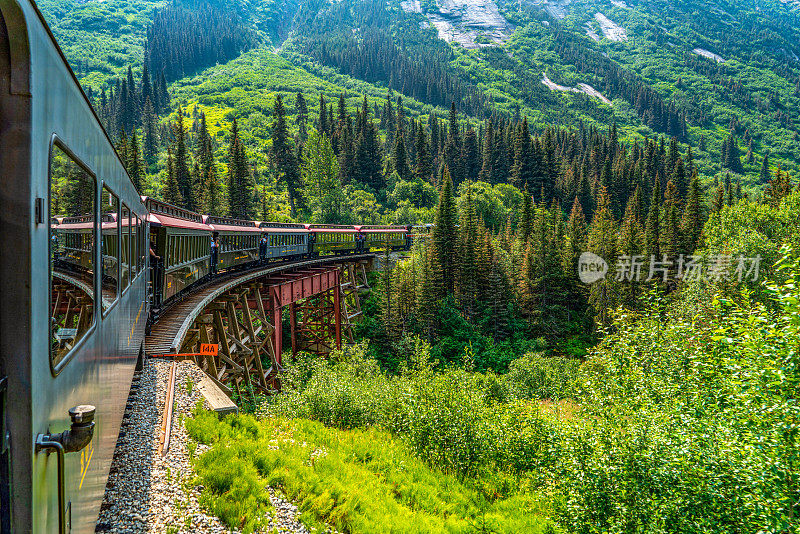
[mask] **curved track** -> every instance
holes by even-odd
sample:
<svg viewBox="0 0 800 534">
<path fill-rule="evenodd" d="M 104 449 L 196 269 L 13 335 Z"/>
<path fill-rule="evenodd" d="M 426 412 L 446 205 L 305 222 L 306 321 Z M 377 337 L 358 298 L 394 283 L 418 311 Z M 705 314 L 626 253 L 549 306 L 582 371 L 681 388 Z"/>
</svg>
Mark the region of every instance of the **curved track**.
<svg viewBox="0 0 800 534">
<path fill-rule="evenodd" d="M 153 325 L 151 331 L 145 342 L 147 356 L 175 353 L 179 351 L 188 330 L 203 309 L 225 292 L 247 282 L 268 275 L 288 270 L 340 262 L 344 260 L 348 261 L 373 258 L 375 253 L 355 255 L 340 255 L 255 268 L 245 271 L 230 274 L 205 284 L 165 310 Z"/>
</svg>

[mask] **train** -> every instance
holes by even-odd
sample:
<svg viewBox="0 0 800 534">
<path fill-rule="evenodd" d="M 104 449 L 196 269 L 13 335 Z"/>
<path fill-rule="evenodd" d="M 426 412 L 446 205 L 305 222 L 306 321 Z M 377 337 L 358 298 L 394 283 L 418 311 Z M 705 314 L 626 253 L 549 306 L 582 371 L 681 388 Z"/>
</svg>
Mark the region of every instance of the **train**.
<svg viewBox="0 0 800 534">
<path fill-rule="evenodd" d="M 152 262 L 152 287 L 151 310 L 154 317 L 164 308 L 179 300 L 197 285 L 229 272 L 276 263 L 323 257 L 329 255 L 349 255 L 384 250 L 408 250 L 412 243 L 412 225 L 337 225 L 283 222 L 265 222 L 199 214 L 152 198 L 142 197 L 149 214 L 148 222 L 150 245 L 149 255 Z"/>
<path fill-rule="evenodd" d="M 129 178 L 124 165 L 36 5 L 32 0 L 0 0 L 0 259 L 0 533 L 94 533 L 134 372 L 143 363 L 147 324 L 161 311 L 201 284 L 235 271 L 306 258 L 410 247 L 412 231 L 410 226 L 347 226 L 251 221 L 199 214 L 140 195 Z"/>
</svg>

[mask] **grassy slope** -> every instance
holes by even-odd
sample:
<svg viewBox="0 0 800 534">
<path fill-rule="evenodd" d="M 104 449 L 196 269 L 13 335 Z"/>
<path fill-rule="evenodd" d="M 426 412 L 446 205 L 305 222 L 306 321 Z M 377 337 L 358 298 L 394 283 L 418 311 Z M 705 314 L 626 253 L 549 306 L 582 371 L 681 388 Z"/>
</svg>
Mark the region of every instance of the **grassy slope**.
<svg viewBox="0 0 800 534">
<path fill-rule="evenodd" d="M 531 493 L 520 493 L 488 503 L 476 487 L 481 481 L 462 480 L 434 469 L 419 459 L 397 439 L 381 430 L 337 430 L 316 422 L 300 419 L 265 418 L 257 420 L 250 416 L 230 417 L 221 422 L 212 413 L 204 412 L 187 422 L 187 428 L 194 439 L 214 447 L 194 462 L 200 481 L 206 489 L 202 499 L 232 527 L 259 515 L 252 510 L 236 505 L 241 493 L 239 485 L 269 484 L 282 490 L 299 505 L 301 522 L 323 532 L 327 524 L 342 532 L 387 532 L 408 533 L 480 532 L 483 527 L 498 533 L 541 532 L 548 522 L 549 511 L 543 500 Z M 248 474 L 238 480 L 230 477 L 230 470 Z"/>
</svg>

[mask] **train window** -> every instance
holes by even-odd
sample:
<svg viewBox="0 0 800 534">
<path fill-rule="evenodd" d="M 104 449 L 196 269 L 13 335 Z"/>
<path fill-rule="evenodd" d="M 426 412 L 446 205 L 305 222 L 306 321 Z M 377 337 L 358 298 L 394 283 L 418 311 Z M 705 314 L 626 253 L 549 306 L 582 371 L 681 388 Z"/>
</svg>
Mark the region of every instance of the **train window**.
<svg viewBox="0 0 800 534">
<path fill-rule="evenodd" d="M 130 210 L 123 202 L 121 213 L 121 259 L 120 263 L 121 275 L 121 286 L 123 291 L 128 287 L 131 278 L 130 259 L 131 258 L 130 251 L 131 244 L 130 233 Z"/>
<path fill-rule="evenodd" d="M 102 253 L 101 260 L 101 283 L 102 293 L 101 304 L 104 312 L 115 302 L 118 293 L 119 279 L 119 212 L 120 206 L 118 197 L 104 185 L 101 202 L 101 228 L 102 234 L 101 249 Z"/>
<path fill-rule="evenodd" d="M 139 238 L 138 217 L 131 211 L 129 224 L 131 231 L 131 254 L 130 258 L 131 270 L 131 281 L 133 281 L 137 275 L 138 271 L 138 254 Z"/>
<path fill-rule="evenodd" d="M 144 233 L 144 221 L 136 215 L 137 243 L 138 241 L 138 254 L 137 259 L 138 273 L 142 274 L 144 267 L 144 256 L 148 249 L 145 242 Z"/>
<path fill-rule="evenodd" d="M 50 163 L 50 190 L 49 207 L 50 211 L 49 250 L 50 303 L 51 317 L 49 324 L 50 332 L 49 351 L 51 364 L 54 370 L 65 359 L 72 349 L 86 334 L 94 323 L 95 282 L 96 204 L 95 198 L 96 184 L 94 176 L 71 157 L 57 144 L 53 144 Z"/>
</svg>

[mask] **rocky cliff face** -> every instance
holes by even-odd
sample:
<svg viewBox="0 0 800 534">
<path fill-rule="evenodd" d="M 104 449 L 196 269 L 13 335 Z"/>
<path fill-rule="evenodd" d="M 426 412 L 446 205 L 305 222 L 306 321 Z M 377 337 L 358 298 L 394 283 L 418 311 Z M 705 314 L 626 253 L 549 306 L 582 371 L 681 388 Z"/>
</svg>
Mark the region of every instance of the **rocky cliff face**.
<svg viewBox="0 0 800 534">
<path fill-rule="evenodd" d="M 466 48 L 476 48 L 505 42 L 513 32 L 513 28 L 500 13 L 494 0 L 437 0 L 436 10 L 425 13 L 429 23 L 437 29 L 440 37 L 449 42 L 457 42 Z M 404 0 L 401 4 L 404 10 L 408 12 L 422 12 L 419 0 Z"/>
</svg>

